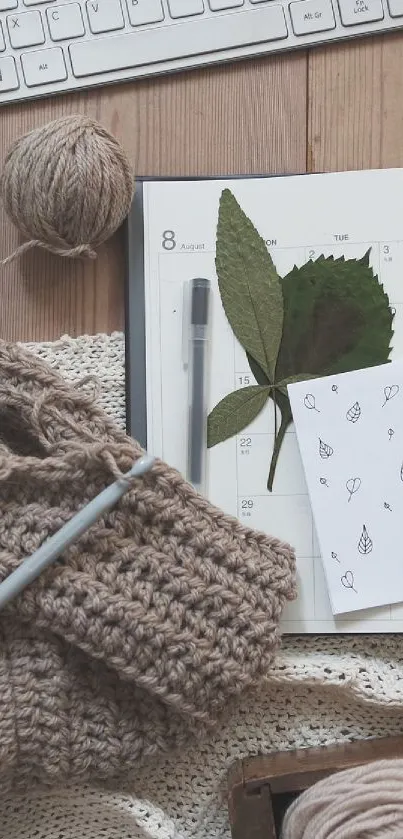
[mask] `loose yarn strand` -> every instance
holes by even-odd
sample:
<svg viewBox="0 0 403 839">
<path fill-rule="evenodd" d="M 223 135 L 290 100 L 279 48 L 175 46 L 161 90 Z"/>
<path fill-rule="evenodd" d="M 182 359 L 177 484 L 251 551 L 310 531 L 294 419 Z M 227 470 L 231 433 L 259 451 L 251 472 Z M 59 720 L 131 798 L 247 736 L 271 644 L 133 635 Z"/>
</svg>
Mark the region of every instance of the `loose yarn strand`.
<svg viewBox="0 0 403 839">
<path fill-rule="evenodd" d="M 70 258 L 88 258 L 94 260 L 98 257 L 96 253 L 89 244 L 78 246 L 70 249 L 54 247 L 48 243 L 42 242 L 37 239 L 31 239 L 31 240 L 17 247 L 15 251 L 7 257 L 2 260 L 1 264 L 5 266 L 15 261 L 21 257 L 26 253 L 36 248 L 40 248 L 55 255 Z"/>
</svg>

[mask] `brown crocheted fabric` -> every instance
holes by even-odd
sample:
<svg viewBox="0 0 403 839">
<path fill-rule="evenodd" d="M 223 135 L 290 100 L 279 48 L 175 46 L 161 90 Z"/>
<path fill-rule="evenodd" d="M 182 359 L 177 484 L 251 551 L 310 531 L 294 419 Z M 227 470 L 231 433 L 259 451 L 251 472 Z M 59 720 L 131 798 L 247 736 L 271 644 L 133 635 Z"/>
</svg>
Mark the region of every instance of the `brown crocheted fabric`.
<svg viewBox="0 0 403 839">
<path fill-rule="evenodd" d="M 140 759 L 179 745 L 216 720 L 230 698 L 267 672 L 279 641 L 279 620 L 285 601 L 295 597 L 295 562 L 293 549 L 273 538 L 247 529 L 200 497 L 176 471 L 158 460 L 150 473 L 138 480 L 113 510 L 90 529 L 64 556 L 0 614 L 0 789 L 23 788 L 35 783 L 59 783 L 70 777 L 108 782 L 124 778 Z M 121 472 L 126 472 L 142 452 L 138 444 L 114 426 L 85 387 L 68 386 L 52 369 L 17 346 L 0 342 L 0 579 L 4 577 Z"/>
</svg>

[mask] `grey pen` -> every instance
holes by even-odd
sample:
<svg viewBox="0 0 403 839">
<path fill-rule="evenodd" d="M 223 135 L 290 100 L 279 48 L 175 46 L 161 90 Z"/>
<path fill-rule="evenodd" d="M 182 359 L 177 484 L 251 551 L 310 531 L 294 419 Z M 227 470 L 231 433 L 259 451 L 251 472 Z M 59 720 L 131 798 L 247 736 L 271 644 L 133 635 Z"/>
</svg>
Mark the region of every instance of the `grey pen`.
<svg viewBox="0 0 403 839">
<path fill-rule="evenodd" d="M 210 281 L 203 278 L 196 278 L 191 281 L 190 295 L 189 352 L 189 404 L 188 445 L 188 479 L 198 491 L 203 492 L 205 488 L 205 473 L 207 446 L 207 411 L 206 402 L 207 380 L 207 355 L 209 331 L 210 291 Z"/>
<path fill-rule="evenodd" d="M 0 584 L 0 610 L 12 600 L 40 575 L 42 571 L 50 565 L 99 518 L 111 510 L 131 485 L 131 480 L 142 475 L 150 470 L 155 460 L 152 456 L 145 454 L 137 460 L 133 467 L 128 472 L 101 492 L 61 528 L 44 542 L 38 550 L 28 558 Z"/>
</svg>

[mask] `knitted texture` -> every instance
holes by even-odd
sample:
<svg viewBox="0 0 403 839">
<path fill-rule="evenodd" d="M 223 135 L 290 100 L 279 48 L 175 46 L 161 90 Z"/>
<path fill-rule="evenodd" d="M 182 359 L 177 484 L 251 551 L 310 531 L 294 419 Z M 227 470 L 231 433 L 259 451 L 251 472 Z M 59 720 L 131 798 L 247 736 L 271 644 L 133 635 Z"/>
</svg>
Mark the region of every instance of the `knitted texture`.
<svg viewBox="0 0 403 839">
<path fill-rule="evenodd" d="M 366 738 L 401 734 L 401 712 L 403 700 L 403 656 L 401 636 L 397 634 L 360 636 L 285 636 L 267 678 L 255 689 L 243 694 L 219 726 L 206 737 L 188 741 L 184 748 L 172 754 L 159 755 L 136 767 L 120 790 L 107 790 L 74 780 L 56 789 L 32 790 L 20 795 L 1 795 L 0 800 L 0 834 L 8 839 L 146 839 L 231 839 L 227 801 L 227 772 L 233 761 L 252 754 L 346 742 Z M 83 335 L 75 338 L 64 335 L 56 341 L 24 345 L 70 381 L 76 382 L 84 375 L 96 375 L 99 390 L 98 399 L 118 427 L 125 428 L 125 346 L 123 333 L 110 334 Z"/>
<path fill-rule="evenodd" d="M 0 780 L 3 788 L 25 788 L 36 782 L 59 783 L 68 778 L 122 781 L 141 759 L 178 746 L 218 721 L 229 700 L 267 674 L 279 641 L 279 621 L 285 601 L 296 596 L 294 550 L 280 541 L 244 527 L 198 495 L 175 470 L 158 460 L 149 474 L 137 480 L 115 508 L 91 529 L 0 615 Z M 1 580 L 112 480 L 128 470 L 142 452 L 138 444 L 115 426 L 94 400 L 88 379 L 75 388 L 62 380 L 51 368 L 18 346 L 0 343 L 0 574 Z"/>
</svg>

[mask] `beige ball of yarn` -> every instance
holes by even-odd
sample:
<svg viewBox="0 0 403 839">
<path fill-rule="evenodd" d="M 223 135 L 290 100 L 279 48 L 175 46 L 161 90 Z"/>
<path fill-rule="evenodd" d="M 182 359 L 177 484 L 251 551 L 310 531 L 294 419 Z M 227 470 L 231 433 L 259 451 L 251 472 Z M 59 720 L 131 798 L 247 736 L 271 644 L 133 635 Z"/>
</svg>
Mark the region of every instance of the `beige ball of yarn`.
<svg viewBox="0 0 403 839">
<path fill-rule="evenodd" d="M 5 211 L 28 241 L 2 263 L 5 264 L 33 247 L 41 247 L 53 253 L 67 257 L 96 257 L 95 249 L 110 237 L 121 224 L 129 212 L 134 190 L 134 175 L 125 152 L 117 140 L 98 123 L 87 116 L 75 115 L 58 119 L 30 132 L 17 140 L 7 153 L 0 184 Z"/>
<path fill-rule="evenodd" d="M 281 839 L 371 839 L 403 839 L 403 759 L 397 759 L 375 761 L 368 764 L 336 773 L 312 786 L 294 801 L 286 813 L 282 828 Z"/>
</svg>

